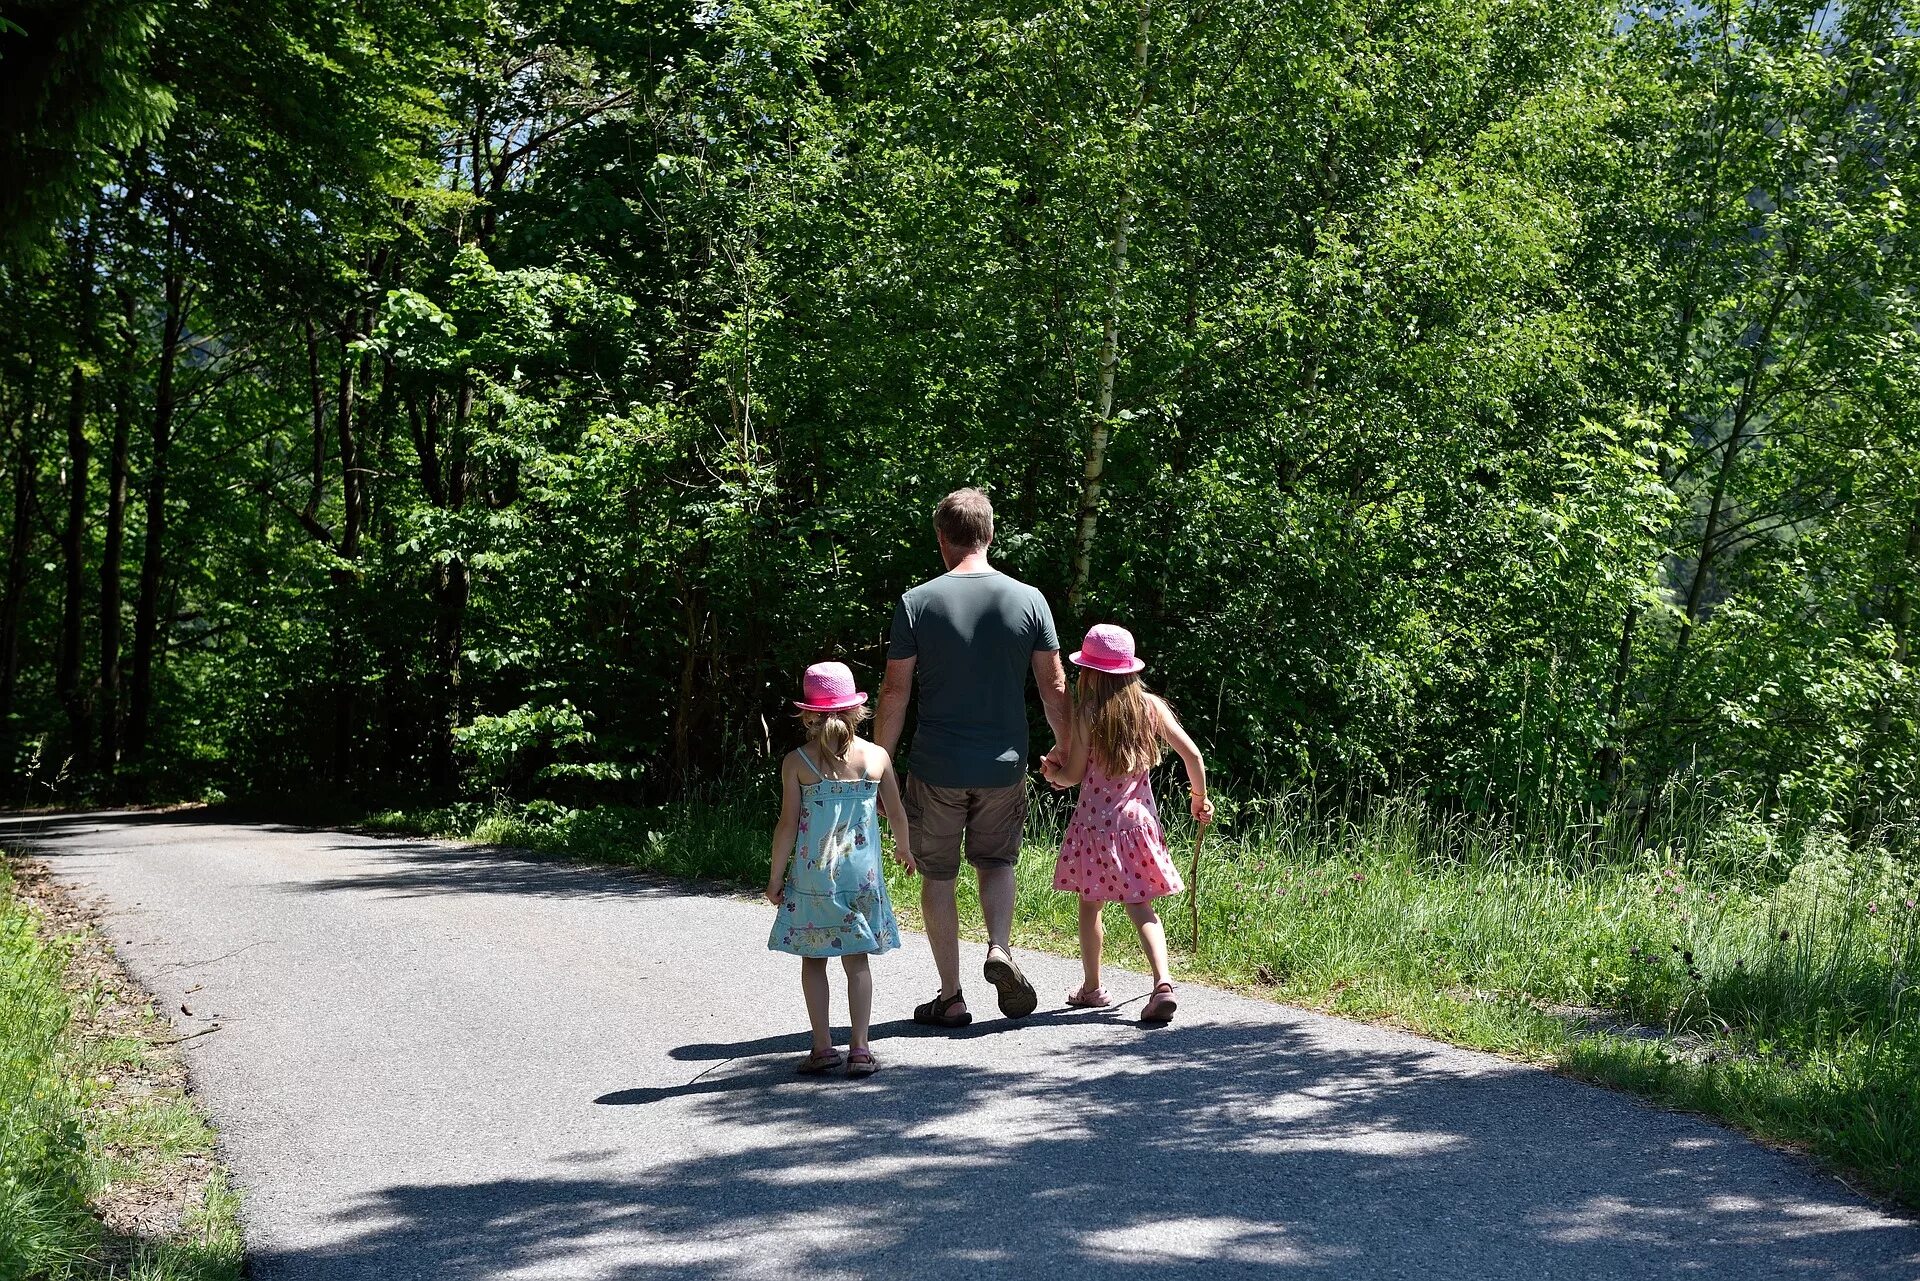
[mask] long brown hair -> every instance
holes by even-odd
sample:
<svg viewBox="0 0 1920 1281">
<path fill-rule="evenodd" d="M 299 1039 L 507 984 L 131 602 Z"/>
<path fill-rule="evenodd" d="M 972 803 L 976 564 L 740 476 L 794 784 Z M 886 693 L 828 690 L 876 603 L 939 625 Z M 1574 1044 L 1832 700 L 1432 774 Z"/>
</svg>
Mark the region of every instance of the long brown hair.
<svg viewBox="0 0 1920 1281">
<path fill-rule="evenodd" d="M 1142 773 L 1158 763 L 1163 753 L 1156 713 L 1146 697 L 1148 691 L 1137 674 L 1116 675 L 1085 667 L 1078 673 L 1076 693 L 1079 716 L 1089 736 L 1091 758 L 1109 777 Z"/>
<path fill-rule="evenodd" d="M 826 758 L 833 761 L 844 760 L 847 750 L 857 733 L 857 727 L 871 715 L 869 706 L 862 704 L 855 707 L 833 712 L 802 711 L 800 718 L 811 742 L 819 744 Z"/>
</svg>

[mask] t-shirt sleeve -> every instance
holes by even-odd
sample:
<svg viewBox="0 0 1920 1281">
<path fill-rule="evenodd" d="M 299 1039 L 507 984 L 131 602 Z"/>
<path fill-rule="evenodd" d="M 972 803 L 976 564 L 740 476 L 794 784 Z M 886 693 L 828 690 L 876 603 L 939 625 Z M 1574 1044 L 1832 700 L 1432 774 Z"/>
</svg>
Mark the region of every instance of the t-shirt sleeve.
<svg viewBox="0 0 1920 1281">
<path fill-rule="evenodd" d="M 917 657 L 917 643 L 904 597 L 896 605 L 891 627 L 887 656 L 890 661 Z"/>
<path fill-rule="evenodd" d="M 1035 652 L 1056 652 L 1061 648 L 1053 615 L 1044 595 L 1036 590 L 1034 594 L 1037 629 L 1033 648 Z"/>
</svg>

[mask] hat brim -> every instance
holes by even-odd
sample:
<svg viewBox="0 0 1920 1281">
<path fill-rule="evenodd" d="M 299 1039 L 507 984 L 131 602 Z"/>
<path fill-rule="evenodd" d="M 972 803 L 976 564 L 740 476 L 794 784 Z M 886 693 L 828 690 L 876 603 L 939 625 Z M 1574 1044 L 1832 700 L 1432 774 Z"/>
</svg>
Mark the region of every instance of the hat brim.
<svg viewBox="0 0 1920 1281">
<path fill-rule="evenodd" d="M 1132 674 L 1144 670 L 1146 663 L 1136 657 L 1121 665 L 1110 665 L 1085 658 L 1084 651 L 1076 651 L 1069 655 L 1069 661 L 1077 666 L 1113 675 Z"/>
<path fill-rule="evenodd" d="M 845 710 L 863 705 L 868 701 L 868 694 L 858 693 L 846 699 L 828 703 L 812 703 L 800 700 L 794 700 L 794 706 L 802 711 L 829 712 Z"/>
</svg>

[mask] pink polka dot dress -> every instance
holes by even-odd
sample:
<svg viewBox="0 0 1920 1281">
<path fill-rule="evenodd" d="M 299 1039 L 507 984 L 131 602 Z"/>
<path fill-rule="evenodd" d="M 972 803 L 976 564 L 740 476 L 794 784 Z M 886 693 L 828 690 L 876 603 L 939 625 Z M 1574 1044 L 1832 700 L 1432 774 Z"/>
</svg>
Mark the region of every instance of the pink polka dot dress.
<svg viewBox="0 0 1920 1281">
<path fill-rule="evenodd" d="M 1090 760 L 1078 802 L 1063 840 L 1053 882 L 1054 889 L 1098 901 L 1142 903 L 1181 892 L 1185 887 L 1168 852 L 1147 773 L 1110 778 Z"/>
</svg>

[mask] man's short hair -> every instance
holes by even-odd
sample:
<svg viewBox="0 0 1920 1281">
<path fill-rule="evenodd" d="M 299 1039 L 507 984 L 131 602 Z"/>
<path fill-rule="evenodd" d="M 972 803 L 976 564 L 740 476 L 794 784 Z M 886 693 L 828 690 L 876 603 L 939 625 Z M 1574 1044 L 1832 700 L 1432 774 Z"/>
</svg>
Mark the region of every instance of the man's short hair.
<svg viewBox="0 0 1920 1281">
<path fill-rule="evenodd" d="M 973 551 L 986 547 L 993 539 L 993 508 L 985 492 L 978 488 L 968 487 L 954 491 L 943 498 L 936 509 L 934 521 L 938 533 L 954 548 L 966 551 Z"/>
</svg>

